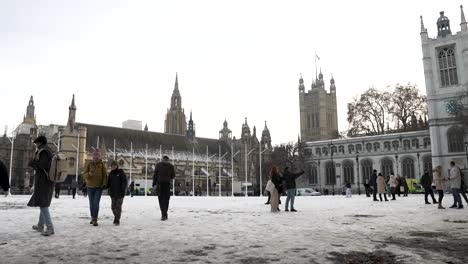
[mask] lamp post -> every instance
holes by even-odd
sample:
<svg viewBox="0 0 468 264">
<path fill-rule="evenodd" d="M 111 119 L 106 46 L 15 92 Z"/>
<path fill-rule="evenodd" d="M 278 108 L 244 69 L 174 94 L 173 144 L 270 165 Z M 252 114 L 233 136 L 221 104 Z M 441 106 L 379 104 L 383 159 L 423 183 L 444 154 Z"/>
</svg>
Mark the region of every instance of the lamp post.
<svg viewBox="0 0 468 264">
<path fill-rule="evenodd" d="M 247 159 L 248 161 L 248 157 L 255 149 L 256 148 L 252 148 L 248 153 L 247 150 L 247 143 L 245 143 L 245 197 L 248 197 L 248 165 Z"/>
<path fill-rule="evenodd" d="M 398 158 L 398 154 L 395 154 L 396 164 L 396 174 L 399 175 L 399 169 Z M 403 175 L 404 177 L 406 176 L 404 175 Z"/>
<path fill-rule="evenodd" d="M 356 161 L 357 171 L 358 187 L 358 195 L 361 195 L 360 185 L 360 181 L 359 166 L 360 166 L 359 161 L 359 153 L 357 150 L 356 155 Z"/>
<path fill-rule="evenodd" d="M 234 196 L 234 181 L 233 164 L 234 164 L 233 161 L 234 157 L 240 153 L 240 150 L 235 153 L 234 154 L 233 144 L 231 141 L 231 179 L 232 183 L 231 181 L 232 192 L 232 196 Z"/>
<path fill-rule="evenodd" d="M 11 138 L 8 138 L 11 144 L 10 162 L 9 174 L 9 182 L 10 188 L 8 192 L 8 194 L 12 195 L 11 194 L 11 181 L 12 177 L 13 159 L 14 147 L 15 135 L 13 131 Z"/>
<path fill-rule="evenodd" d="M 221 192 L 222 190 L 221 185 L 222 181 L 221 174 L 222 174 L 221 167 L 221 159 L 223 159 L 228 153 L 227 151 L 225 154 L 221 155 L 221 147 L 219 144 L 219 154 L 218 158 L 219 174 L 219 195 L 221 198 Z"/>
<path fill-rule="evenodd" d="M 260 173 L 259 171 L 260 175 L 260 197 L 264 196 L 262 194 L 262 155 L 266 150 L 267 152 L 268 148 L 264 148 L 266 149 L 262 151 L 261 145 L 263 144 L 259 144 L 259 159 Z"/>
<path fill-rule="evenodd" d="M 331 156 L 332 170 L 333 182 L 332 191 L 332 195 L 335 195 L 334 189 L 336 181 L 335 165 L 333 161 L 333 143 L 331 140 L 329 145 L 330 149 Z"/>
<path fill-rule="evenodd" d="M 463 144 L 465 144 L 465 148 L 467 163 L 465 164 L 465 168 L 468 168 L 468 141 L 467 141 Z"/>
<path fill-rule="evenodd" d="M 78 132 L 77 142 L 77 146 L 76 146 L 72 144 L 72 146 L 76 151 L 76 170 L 75 181 L 78 183 L 79 164 L 79 153 L 80 139 L 80 135 Z"/>
<path fill-rule="evenodd" d="M 418 175 L 420 176 L 421 175 L 420 170 L 420 154 L 421 153 L 417 152 L 418 166 Z"/>
</svg>

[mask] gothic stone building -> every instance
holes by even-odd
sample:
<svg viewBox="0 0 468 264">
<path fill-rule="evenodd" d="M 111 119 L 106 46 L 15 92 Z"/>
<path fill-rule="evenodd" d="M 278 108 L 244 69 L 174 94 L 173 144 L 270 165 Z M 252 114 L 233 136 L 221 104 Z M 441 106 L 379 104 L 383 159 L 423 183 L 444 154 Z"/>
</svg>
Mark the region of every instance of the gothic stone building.
<svg viewBox="0 0 468 264">
<path fill-rule="evenodd" d="M 442 11 L 437 21 L 437 37 L 433 38 L 429 37 L 428 31 L 425 27 L 421 16 L 421 38 L 426 90 L 428 101 L 430 136 L 432 143 L 432 161 L 434 165 L 443 165 L 444 176 L 446 176 L 450 161 L 454 161 L 463 169 L 468 170 L 468 25 L 461 5 L 461 14 L 460 31 L 452 33 L 449 20 Z"/>
<path fill-rule="evenodd" d="M 338 137 L 337 105 L 336 96 L 336 89 L 334 77 L 331 78 L 329 92 L 326 91 L 322 72 L 320 71 L 319 77 L 314 80 L 309 91 L 305 91 L 304 81 L 301 75 L 299 82 L 299 94 L 300 116 L 300 132 L 302 141 L 314 141 L 330 139 L 334 139 Z"/>
</svg>

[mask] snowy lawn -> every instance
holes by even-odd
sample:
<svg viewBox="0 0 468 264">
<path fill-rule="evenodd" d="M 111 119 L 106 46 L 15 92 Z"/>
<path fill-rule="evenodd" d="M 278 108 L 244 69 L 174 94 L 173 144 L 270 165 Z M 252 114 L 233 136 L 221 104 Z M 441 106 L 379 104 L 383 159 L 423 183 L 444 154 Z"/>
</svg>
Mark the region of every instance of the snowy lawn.
<svg viewBox="0 0 468 264">
<path fill-rule="evenodd" d="M 436 205 L 425 205 L 423 195 L 414 195 L 387 202 L 375 202 L 363 195 L 346 198 L 342 196 L 296 197 L 296 208 L 299 212 L 284 212 L 285 197 L 282 197 L 281 213 L 270 213 L 270 205 L 264 205 L 266 197 L 171 197 L 168 221 L 162 222 L 156 197 L 125 197 L 121 225 L 116 227 L 112 224 L 113 218 L 109 196 L 103 196 L 101 202 L 99 227 L 89 225 L 88 199 L 78 195 L 74 201 L 70 196 L 63 195 L 58 199 L 53 199 L 51 212 L 56 234 L 50 237 L 44 237 L 30 228 L 37 223 L 39 209 L 26 207 L 29 196 L 0 197 L 0 263 L 223 263 L 430 263 L 468 263 L 468 209 L 454 209 L 438 210 Z M 447 194 L 443 202 L 447 207 L 451 205 L 452 197 Z"/>
</svg>

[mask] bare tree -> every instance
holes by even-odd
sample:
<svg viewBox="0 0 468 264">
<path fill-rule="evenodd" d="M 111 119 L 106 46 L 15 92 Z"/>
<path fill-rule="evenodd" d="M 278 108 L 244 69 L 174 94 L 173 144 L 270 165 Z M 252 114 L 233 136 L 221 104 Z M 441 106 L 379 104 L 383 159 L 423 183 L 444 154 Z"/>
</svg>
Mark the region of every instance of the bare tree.
<svg viewBox="0 0 468 264">
<path fill-rule="evenodd" d="M 385 124 L 388 118 L 391 94 L 386 91 L 380 91 L 374 88 L 368 88 L 359 98 L 355 98 L 352 102 L 348 104 L 348 117 L 347 119 L 350 126 L 348 133 L 350 135 L 361 133 L 371 133 L 380 134 L 385 131 Z"/>
<path fill-rule="evenodd" d="M 425 95 L 421 95 L 415 84 L 413 85 L 409 84 L 405 85 L 401 85 L 397 84 L 392 94 L 391 99 L 391 104 L 389 109 L 389 113 L 402 125 L 402 129 L 406 130 L 409 126 L 410 121 L 412 116 L 423 116 L 427 115 L 427 98 Z"/>
</svg>

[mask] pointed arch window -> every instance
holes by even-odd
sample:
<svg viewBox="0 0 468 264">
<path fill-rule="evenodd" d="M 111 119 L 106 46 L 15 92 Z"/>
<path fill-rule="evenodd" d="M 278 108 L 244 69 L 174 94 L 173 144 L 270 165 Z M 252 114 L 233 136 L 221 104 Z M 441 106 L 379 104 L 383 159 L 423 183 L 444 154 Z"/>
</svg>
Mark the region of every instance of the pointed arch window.
<svg viewBox="0 0 468 264">
<path fill-rule="evenodd" d="M 325 167 L 326 171 L 326 184 L 328 185 L 332 185 L 336 184 L 336 177 L 335 162 L 328 161 L 330 162 L 327 162 Z"/>
<path fill-rule="evenodd" d="M 454 126 L 450 128 L 447 132 L 448 152 L 463 152 L 464 150 L 464 141 L 463 143 L 464 133 L 463 128 L 459 126 Z"/>
<path fill-rule="evenodd" d="M 310 169 L 309 185 L 310 184 L 314 184 L 312 185 L 318 184 L 318 168 L 316 163 L 313 163 Z"/>
<path fill-rule="evenodd" d="M 364 182 L 368 183 L 371 175 L 372 175 L 373 171 L 373 164 L 371 160 L 367 159 L 361 161 L 361 172 L 360 172 L 364 181 Z"/>
<path fill-rule="evenodd" d="M 438 56 L 440 76 L 440 83 L 441 87 L 445 87 L 458 84 L 458 80 L 456 62 L 454 46 L 447 47 L 443 47 L 439 49 Z"/>
<path fill-rule="evenodd" d="M 343 162 L 343 170 L 345 184 L 346 183 L 354 184 L 354 164 L 352 161 L 348 160 L 344 161 L 346 162 Z"/>
<path fill-rule="evenodd" d="M 408 157 L 409 158 L 405 158 L 402 162 L 402 172 L 404 177 L 409 178 L 414 178 L 415 176 L 414 164 L 414 160 L 413 159 Z"/>
<path fill-rule="evenodd" d="M 381 171 L 384 177 L 389 176 L 393 170 L 393 161 L 389 158 L 384 158 L 381 162 Z"/>
</svg>

